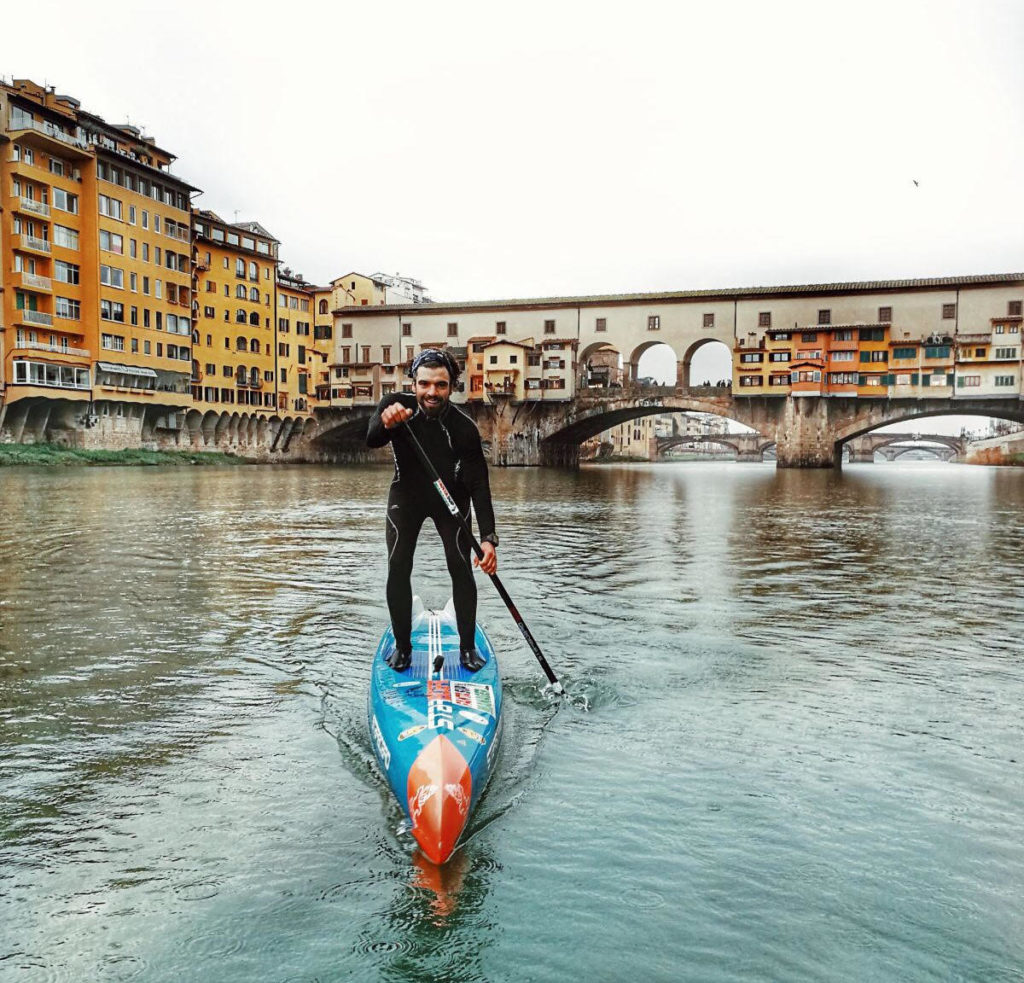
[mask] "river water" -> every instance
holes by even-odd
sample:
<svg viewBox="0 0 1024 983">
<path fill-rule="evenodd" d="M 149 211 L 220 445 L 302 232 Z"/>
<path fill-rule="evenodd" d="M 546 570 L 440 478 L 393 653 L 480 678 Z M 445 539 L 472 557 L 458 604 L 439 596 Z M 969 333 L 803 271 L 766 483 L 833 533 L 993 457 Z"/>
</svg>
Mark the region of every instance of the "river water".
<svg viewBox="0 0 1024 983">
<path fill-rule="evenodd" d="M 489 583 L 481 582 L 480 618 L 501 654 L 507 713 L 503 750 L 468 843 L 441 873 L 416 858 L 399 810 L 374 770 L 364 719 L 369 656 L 385 623 L 383 501 L 390 475 L 384 468 L 226 468 L 7 470 L 0 477 L 0 979 L 21 981 L 650 980 L 1024 980 L 1024 664 L 1024 471 L 932 464 L 850 466 L 841 473 L 777 471 L 770 465 L 690 463 L 493 472 L 504 581 L 572 698 L 561 705 L 542 691 L 543 675 Z M 422 537 L 413 585 L 433 607 L 448 597 L 439 543 L 432 532 Z"/>
</svg>

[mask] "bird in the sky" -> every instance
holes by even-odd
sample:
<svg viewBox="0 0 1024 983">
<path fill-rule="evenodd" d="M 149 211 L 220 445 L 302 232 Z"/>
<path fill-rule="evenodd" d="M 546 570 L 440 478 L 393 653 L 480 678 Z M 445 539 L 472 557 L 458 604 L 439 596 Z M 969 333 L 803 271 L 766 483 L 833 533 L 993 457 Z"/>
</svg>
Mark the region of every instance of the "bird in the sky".
<svg viewBox="0 0 1024 983">
<path fill-rule="evenodd" d="M 914 179 L 912 179 L 915 186 L 915 187 L 919 187 L 919 183 L 918 180 Z"/>
</svg>

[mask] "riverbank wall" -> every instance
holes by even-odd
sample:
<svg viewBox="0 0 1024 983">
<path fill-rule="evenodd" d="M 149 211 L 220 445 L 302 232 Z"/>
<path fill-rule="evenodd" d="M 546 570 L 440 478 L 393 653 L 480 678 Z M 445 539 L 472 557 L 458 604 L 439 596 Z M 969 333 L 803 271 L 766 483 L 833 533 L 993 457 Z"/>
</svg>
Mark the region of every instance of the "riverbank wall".
<svg viewBox="0 0 1024 983">
<path fill-rule="evenodd" d="M 976 441 L 969 445 L 965 463 L 969 464 L 991 466 L 1024 466 L 1024 432 L 991 438 L 983 441 Z"/>
</svg>

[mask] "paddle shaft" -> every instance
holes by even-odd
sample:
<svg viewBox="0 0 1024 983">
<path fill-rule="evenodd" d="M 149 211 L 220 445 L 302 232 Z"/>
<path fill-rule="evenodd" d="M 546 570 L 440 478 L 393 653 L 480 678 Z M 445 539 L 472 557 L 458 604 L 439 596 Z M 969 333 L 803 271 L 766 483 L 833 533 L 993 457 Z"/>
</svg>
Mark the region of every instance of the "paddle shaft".
<svg viewBox="0 0 1024 983">
<path fill-rule="evenodd" d="M 433 480 L 434 487 L 444 502 L 448 510 L 460 525 L 469 538 L 472 547 L 478 558 L 482 559 L 484 555 L 482 547 L 473 534 L 468 523 L 461 513 L 454 499 L 444 484 L 437 470 L 413 431 L 407 422 L 403 429 L 410 439 L 422 463 Z M 540 648 L 498 576 L 494 573 L 488 575 L 538 661 L 555 692 L 560 694 L 565 691 L 547 661 Z"/>
</svg>

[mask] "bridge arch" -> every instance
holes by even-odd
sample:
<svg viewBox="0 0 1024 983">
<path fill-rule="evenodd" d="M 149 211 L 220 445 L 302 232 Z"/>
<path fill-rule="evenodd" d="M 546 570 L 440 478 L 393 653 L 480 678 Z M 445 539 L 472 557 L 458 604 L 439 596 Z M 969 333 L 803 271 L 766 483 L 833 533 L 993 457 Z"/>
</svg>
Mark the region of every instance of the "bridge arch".
<svg viewBox="0 0 1024 983">
<path fill-rule="evenodd" d="M 701 380 L 696 381 L 692 378 L 693 372 L 693 358 L 700 352 L 707 353 L 712 350 L 717 354 L 722 354 L 721 378 L 731 380 L 732 376 L 732 354 L 721 338 L 709 337 L 703 337 L 694 342 L 685 350 L 678 372 L 678 385 L 686 387 L 700 384 Z M 717 383 L 719 374 L 713 373 L 709 378 L 710 382 Z"/>
<path fill-rule="evenodd" d="M 905 408 L 900 405 L 885 404 L 874 412 L 859 414 L 845 424 L 837 427 L 835 433 L 837 444 L 842 445 L 854 438 L 868 434 L 884 426 L 928 418 L 969 415 L 986 417 L 1024 423 L 1024 403 L 1016 406 L 998 405 L 987 405 L 982 401 L 965 401 L 939 409 L 921 409 Z"/>
<path fill-rule="evenodd" d="M 920 444 L 904 447 L 894 447 L 890 444 L 886 444 L 886 448 L 891 448 L 889 460 L 893 461 L 912 451 L 919 451 L 928 453 L 941 460 L 948 460 L 950 456 L 948 451 L 939 447 Z"/>
<path fill-rule="evenodd" d="M 639 378 L 647 376 L 648 372 L 640 373 L 640 363 L 644 356 L 662 347 L 666 350 L 665 357 L 671 356 L 673 366 L 668 381 L 668 385 L 675 385 L 678 378 L 678 355 L 672 346 L 659 338 L 646 339 L 634 347 L 626 361 L 629 367 L 627 375 L 627 381 L 636 382 Z"/>
</svg>

